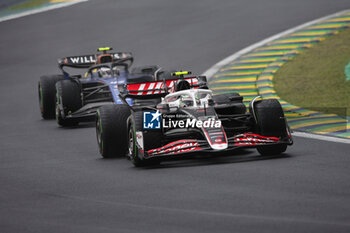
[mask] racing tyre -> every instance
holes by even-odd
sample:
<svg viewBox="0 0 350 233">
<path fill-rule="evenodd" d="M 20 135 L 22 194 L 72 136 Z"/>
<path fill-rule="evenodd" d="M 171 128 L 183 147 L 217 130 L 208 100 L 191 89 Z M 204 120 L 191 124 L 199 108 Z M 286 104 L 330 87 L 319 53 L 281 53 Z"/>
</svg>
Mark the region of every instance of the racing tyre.
<svg viewBox="0 0 350 233">
<path fill-rule="evenodd" d="M 130 115 L 130 111 L 128 106 L 119 104 L 113 104 L 100 107 L 97 111 L 96 124 L 96 135 L 100 153 L 103 158 L 108 158 L 121 157 L 126 155 L 128 150 L 128 140 L 127 119 Z"/>
<path fill-rule="evenodd" d="M 76 111 L 82 107 L 81 90 L 78 83 L 72 80 L 63 80 L 56 83 L 56 119 L 58 124 L 63 127 L 68 126 L 74 126 L 79 123 L 77 119 L 69 118 L 65 118 L 70 114 Z"/>
<path fill-rule="evenodd" d="M 266 99 L 268 100 L 263 100 L 255 102 L 254 107 L 254 112 L 257 120 L 256 129 L 258 133 L 264 136 L 271 137 L 279 137 L 283 138 L 287 136 L 287 127 L 284 116 L 283 110 L 278 100 L 274 99 Z M 277 155 L 285 152 L 287 148 L 287 144 L 278 144 L 274 145 L 270 145 L 260 146 L 257 148 L 258 152 L 262 155 Z"/>
<path fill-rule="evenodd" d="M 135 167 L 155 166 L 160 164 L 160 160 L 156 158 L 145 159 L 141 159 L 139 155 L 139 149 L 136 144 L 136 131 L 142 128 L 141 122 L 136 119 L 137 123 L 136 121 L 135 123 L 133 119 L 131 119 L 128 128 L 129 132 L 128 133 L 128 144 L 129 150 L 128 154 L 131 161 Z M 147 144 L 152 144 L 151 147 L 152 147 L 160 143 L 161 138 L 161 134 L 159 133 L 152 133 L 148 135 L 144 133 L 143 137 L 144 143 L 145 144 L 149 145 Z"/>
<path fill-rule="evenodd" d="M 39 81 L 38 84 L 38 88 L 39 104 L 42 118 L 45 119 L 54 119 L 55 117 L 55 94 L 56 90 L 55 87 L 56 82 L 61 81 L 59 80 L 64 80 L 64 76 L 62 75 L 44 75 L 46 76 L 41 76 Z"/>
</svg>

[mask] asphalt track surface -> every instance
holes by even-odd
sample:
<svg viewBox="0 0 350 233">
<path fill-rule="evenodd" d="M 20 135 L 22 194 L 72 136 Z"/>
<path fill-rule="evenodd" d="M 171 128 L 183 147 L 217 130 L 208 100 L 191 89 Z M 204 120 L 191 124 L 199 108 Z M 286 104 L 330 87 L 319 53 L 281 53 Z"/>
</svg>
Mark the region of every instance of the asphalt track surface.
<svg viewBox="0 0 350 233">
<path fill-rule="evenodd" d="M 350 145 L 295 137 L 295 143 L 283 157 L 261 157 L 253 149 L 234 153 L 230 156 L 169 162 L 155 168 L 138 169 L 125 159 L 102 160 L 98 154 L 94 127 L 90 124 L 71 129 L 58 128 L 54 121 L 40 120 L 36 88 L 38 77 L 43 74 L 57 73 L 56 59 L 64 56 L 90 53 L 100 46 L 113 45 L 116 50 L 133 51 L 137 64 L 159 64 L 167 68 L 182 68 L 201 73 L 221 59 L 257 41 L 297 25 L 350 7 L 349 1 L 303 0 L 208 1 L 163 0 L 115 1 L 93 1 L 0 23 L 0 83 L 1 115 L 0 142 L 0 232 L 203 232 L 350 232 Z"/>
</svg>

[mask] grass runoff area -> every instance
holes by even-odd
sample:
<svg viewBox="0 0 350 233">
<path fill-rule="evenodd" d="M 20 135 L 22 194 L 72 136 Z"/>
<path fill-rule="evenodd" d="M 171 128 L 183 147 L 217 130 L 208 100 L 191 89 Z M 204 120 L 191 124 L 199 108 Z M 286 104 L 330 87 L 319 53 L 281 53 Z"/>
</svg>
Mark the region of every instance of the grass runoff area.
<svg viewBox="0 0 350 233">
<path fill-rule="evenodd" d="M 5 10 L 8 10 L 12 11 L 23 10 L 38 7 L 46 3 L 48 3 L 51 1 L 49 0 L 30 0 L 28 1 L 24 1 L 26 2 L 21 3 L 11 6 L 10 7 Z"/>
<path fill-rule="evenodd" d="M 345 29 L 339 33 L 330 37 L 308 49 L 307 49 L 282 66 L 277 72 L 274 78 L 274 87 L 279 96 L 284 100 L 292 104 L 300 107 L 317 111 L 324 113 L 334 113 L 340 116 L 350 116 L 350 80 L 346 81 L 345 68 L 350 61 L 350 29 Z"/>
</svg>

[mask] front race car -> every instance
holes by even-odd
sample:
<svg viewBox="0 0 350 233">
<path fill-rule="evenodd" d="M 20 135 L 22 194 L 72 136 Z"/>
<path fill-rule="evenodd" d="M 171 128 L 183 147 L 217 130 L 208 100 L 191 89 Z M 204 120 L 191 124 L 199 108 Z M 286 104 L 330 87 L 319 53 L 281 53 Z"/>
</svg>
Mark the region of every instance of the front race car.
<svg viewBox="0 0 350 233">
<path fill-rule="evenodd" d="M 128 122 L 128 154 L 134 165 L 139 166 L 157 163 L 161 160 L 167 158 L 174 158 L 196 152 L 222 152 L 244 147 L 254 147 L 263 155 L 276 155 L 284 152 L 288 145 L 292 145 L 293 141 L 290 132 L 279 103 L 275 100 L 260 100 L 254 99 L 251 104 L 251 112 L 247 112 L 242 106 L 237 95 L 233 95 L 223 104 L 218 96 L 213 96 L 211 90 L 198 88 L 193 82 L 198 82 L 198 78 L 178 80 L 174 85 L 178 85 L 182 82 L 188 82 L 175 92 L 165 95 L 157 106 L 143 106 L 139 108 L 133 107 Z M 137 98 L 148 98 L 152 95 L 160 93 L 165 89 L 153 89 L 137 91 L 133 88 L 129 88 L 129 97 L 136 93 Z"/>
</svg>

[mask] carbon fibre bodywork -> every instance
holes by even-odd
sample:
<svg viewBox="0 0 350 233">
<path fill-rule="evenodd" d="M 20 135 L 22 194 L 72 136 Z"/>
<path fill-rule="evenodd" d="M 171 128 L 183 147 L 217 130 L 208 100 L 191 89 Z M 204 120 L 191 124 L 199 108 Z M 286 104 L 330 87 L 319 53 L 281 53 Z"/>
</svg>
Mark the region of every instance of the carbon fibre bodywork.
<svg viewBox="0 0 350 233">
<path fill-rule="evenodd" d="M 214 101 L 212 97 L 212 92 L 205 87 L 206 79 L 199 76 L 197 77 L 182 77 L 182 80 L 186 80 L 189 84 L 189 88 L 185 90 L 175 91 L 172 85 L 179 83 L 179 80 L 160 81 L 152 84 L 148 83 L 140 83 L 132 85 L 125 85 L 120 88 L 121 93 L 120 97 L 126 105 L 127 103 L 126 98 L 137 99 L 149 99 L 157 97 L 162 97 L 162 102 L 156 105 L 130 106 L 131 114 L 127 124 L 129 129 L 130 142 L 132 142 L 129 155 L 133 162 L 137 155 L 137 160 L 144 161 L 165 158 L 176 158 L 176 157 L 202 151 L 211 152 L 222 152 L 244 147 L 251 147 L 255 148 L 268 147 L 275 147 L 279 145 L 292 145 L 293 143 L 289 128 L 283 115 L 277 117 L 277 124 L 284 125 L 275 135 L 264 135 L 259 132 L 257 119 L 254 115 L 254 112 L 247 112 L 245 107 L 241 101 L 242 99 L 238 94 L 237 98 L 239 101 L 228 106 L 224 105 L 218 101 Z M 157 121 L 161 122 L 159 128 L 157 123 L 155 128 L 145 115 L 150 114 L 151 121 L 159 117 Z M 208 124 L 194 125 L 200 121 L 201 123 L 208 121 Z M 175 116 L 173 120 L 168 120 L 169 116 Z M 250 108 L 255 109 L 253 100 Z"/>
<path fill-rule="evenodd" d="M 109 104 L 120 104 L 124 103 L 120 100 L 119 95 L 118 85 L 125 85 L 128 81 L 133 82 L 136 80 L 150 80 L 154 79 L 154 74 L 151 72 L 129 72 L 129 69 L 133 62 L 132 54 L 128 52 L 108 53 L 104 52 L 103 54 L 76 56 L 66 57 L 59 60 L 58 63 L 60 69 L 66 79 L 76 82 L 80 88 L 82 107 L 66 115 L 61 116 L 66 119 L 73 118 L 79 121 L 93 121 L 95 118 L 96 112 L 99 107 Z M 86 73 L 79 75 L 71 75 L 66 71 L 66 67 L 71 68 L 85 69 Z M 133 105 L 133 100 L 129 98 L 125 99 L 129 105 Z M 65 112 L 62 110 L 61 114 Z"/>
</svg>

